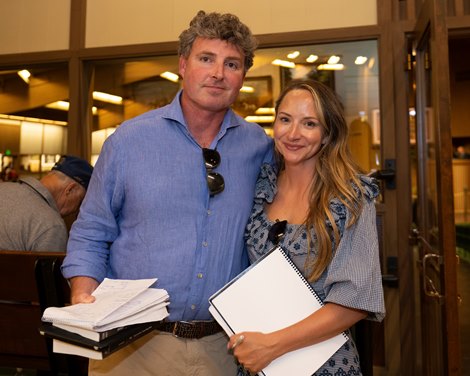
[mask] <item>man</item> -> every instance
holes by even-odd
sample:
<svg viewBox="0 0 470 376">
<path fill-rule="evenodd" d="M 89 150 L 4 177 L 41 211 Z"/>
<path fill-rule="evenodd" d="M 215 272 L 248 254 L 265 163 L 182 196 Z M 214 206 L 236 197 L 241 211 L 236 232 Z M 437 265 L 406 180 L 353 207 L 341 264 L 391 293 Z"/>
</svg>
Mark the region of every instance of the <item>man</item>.
<svg viewBox="0 0 470 376">
<path fill-rule="evenodd" d="M 251 209 L 256 180 L 262 163 L 272 161 L 272 143 L 261 127 L 246 122 L 229 108 L 237 97 L 247 70 L 252 66 L 256 42 L 249 29 L 232 14 L 207 13 L 200 11 L 180 36 L 179 69 L 183 82 L 183 88 L 168 106 L 149 112 L 122 124 L 105 142 L 90 183 L 90 188 L 77 220 L 72 228 L 62 274 L 72 282 L 72 303 L 93 302 L 92 292 L 105 277 L 123 279 L 158 278 L 157 287 L 166 289 L 170 294 L 169 322 L 161 325 L 158 330 L 101 361 L 90 361 L 90 375 L 106 374 L 119 375 L 235 375 L 237 369 L 234 357 L 226 351 L 227 338 L 208 312 L 208 297 L 243 270 L 247 264 L 243 233 Z"/>
<path fill-rule="evenodd" d="M 63 156 L 53 167 L 51 171 L 40 180 L 28 176 L 15 182 L 0 183 L 0 249 L 7 250 L 42 251 L 48 251 L 65 252 L 68 233 L 63 217 L 77 212 L 84 197 L 93 169 L 88 162 L 80 158 L 72 156 Z"/>
</svg>

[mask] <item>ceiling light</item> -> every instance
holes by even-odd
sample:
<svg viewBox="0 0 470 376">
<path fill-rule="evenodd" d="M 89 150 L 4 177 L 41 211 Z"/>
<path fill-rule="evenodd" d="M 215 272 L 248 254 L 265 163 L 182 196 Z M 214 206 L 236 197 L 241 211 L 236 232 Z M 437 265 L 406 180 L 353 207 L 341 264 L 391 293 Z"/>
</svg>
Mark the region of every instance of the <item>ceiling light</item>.
<svg viewBox="0 0 470 376">
<path fill-rule="evenodd" d="M 294 51 L 290 53 L 286 56 L 290 59 L 294 59 L 297 58 L 300 54 L 300 52 L 298 51 Z"/>
<path fill-rule="evenodd" d="M 119 96 L 109 94 L 101 92 L 95 91 L 93 93 L 93 99 L 109 103 L 116 104 L 122 104 L 123 100 L 123 98 Z"/>
<path fill-rule="evenodd" d="M 256 90 L 253 87 L 249 86 L 242 86 L 240 90 L 240 92 L 248 93 L 252 93 Z"/>
<path fill-rule="evenodd" d="M 279 59 L 274 59 L 271 64 L 280 66 L 288 68 L 295 68 L 295 63 L 292 62 Z"/>
<path fill-rule="evenodd" d="M 274 121 L 275 117 L 273 116 L 246 116 L 245 119 L 246 121 L 256 123 L 271 123 Z"/>
<path fill-rule="evenodd" d="M 53 102 L 46 105 L 45 107 L 53 109 L 63 110 L 64 111 L 68 111 L 70 106 L 69 102 L 65 101 L 55 101 L 57 102 Z"/>
<path fill-rule="evenodd" d="M 176 83 L 177 82 L 179 81 L 179 76 L 172 72 L 166 71 L 160 74 L 161 77 Z"/>
<path fill-rule="evenodd" d="M 30 81 L 31 74 L 28 70 L 22 70 L 17 72 L 17 73 L 28 85 Z"/>
<path fill-rule="evenodd" d="M 344 65 L 342 64 L 321 64 L 317 66 L 317 70 L 342 70 L 344 69 Z"/>
<path fill-rule="evenodd" d="M 259 107 L 255 112 L 255 114 L 260 115 L 271 115 L 275 114 L 275 109 L 271 107 Z"/>
<path fill-rule="evenodd" d="M 68 111 L 70 106 L 70 103 L 66 101 L 57 101 L 47 104 L 45 107 L 59 110 Z M 95 116 L 98 112 L 98 108 L 95 106 L 93 106 L 92 108 L 92 112 Z"/>
<path fill-rule="evenodd" d="M 0 114 L 0 120 L 1 118 L 3 123 L 4 119 L 8 119 L 22 122 L 22 121 L 38 123 L 44 124 L 48 124 L 66 126 L 68 122 L 46 119 L 36 118 L 20 116 L 14 115 Z"/>
<path fill-rule="evenodd" d="M 357 65 L 361 65 L 365 63 L 367 61 L 367 57 L 363 56 L 357 56 L 355 60 L 355 64 Z"/>
<path fill-rule="evenodd" d="M 313 54 L 309 55 L 306 59 L 306 60 L 308 63 L 312 63 L 316 61 L 317 59 L 318 61 L 318 56 Z"/>
<path fill-rule="evenodd" d="M 329 64 L 336 64 L 340 61 L 340 57 L 335 55 L 334 55 L 330 56 L 330 57 L 327 62 Z"/>
</svg>

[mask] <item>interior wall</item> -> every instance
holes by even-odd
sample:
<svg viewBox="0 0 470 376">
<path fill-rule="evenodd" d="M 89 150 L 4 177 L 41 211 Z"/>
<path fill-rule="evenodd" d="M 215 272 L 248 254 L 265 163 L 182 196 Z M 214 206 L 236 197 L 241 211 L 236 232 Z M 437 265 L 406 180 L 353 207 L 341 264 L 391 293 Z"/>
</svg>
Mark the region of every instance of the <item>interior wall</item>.
<svg viewBox="0 0 470 376">
<path fill-rule="evenodd" d="M 4 0 L 0 2 L 0 13 L 2 17 L 0 24 L 0 54 L 7 54 L 44 51 L 65 50 L 69 47 L 70 10 L 71 0 Z"/>
<path fill-rule="evenodd" d="M 190 19 L 200 10 L 234 13 L 251 28 L 254 34 L 263 34 L 360 26 L 377 24 L 376 0 L 357 0 L 353 1 L 343 0 L 292 0 L 288 2 L 281 0 L 239 0 L 235 2 L 224 0 L 215 1 L 211 0 L 160 0 L 156 1 L 142 0 L 95 0 L 87 2 L 87 14 L 86 47 L 98 47 L 174 41 L 178 38 L 179 33 L 188 26 Z"/>
<path fill-rule="evenodd" d="M 373 25 L 377 24 L 377 13 L 376 0 L 331 0 L 327 2 L 320 0 L 294 0 L 287 2 L 280 0 L 240 0 L 236 2 L 223 0 L 216 1 L 210 0 L 139 0 L 82 0 L 87 2 L 86 40 L 85 47 L 100 47 L 165 42 L 177 40 L 179 33 L 188 26 L 190 19 L 200 10 L 235 13 L 244 22 L 249 25 L 255 34 L 264 34 Z M 7 54 L 62 50 L 69 49 L 69 37 L 71 0 L 23 0 L 7 1 L 0 1 L 0 12 L 3 16 L 0 25 L 0 54 Z"/>
</svg>

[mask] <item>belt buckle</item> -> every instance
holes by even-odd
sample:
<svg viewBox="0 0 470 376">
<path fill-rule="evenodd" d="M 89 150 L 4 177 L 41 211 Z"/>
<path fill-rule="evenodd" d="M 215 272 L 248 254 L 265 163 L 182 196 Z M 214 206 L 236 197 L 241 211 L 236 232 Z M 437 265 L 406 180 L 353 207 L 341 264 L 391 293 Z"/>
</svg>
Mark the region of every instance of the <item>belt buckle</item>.
<svg viewBox="0 0 470 376">
<path fill-rule="evenodd" d="M 176 331 L 178 326 L 178 321 L 176 321 L 173 326 L 172 335 L 176 337 L 179 337 L 176 335 Z"/>
<path fill-rule="evenodd" d="M 180 324 L 184 324 L 195 325 L 194 322 L 184 321 L 176 321 L 174 324 L 172 332 L 172 335 L 178 338 L 179 336 L 177 334 L 178 328 Z"/>
</svg>

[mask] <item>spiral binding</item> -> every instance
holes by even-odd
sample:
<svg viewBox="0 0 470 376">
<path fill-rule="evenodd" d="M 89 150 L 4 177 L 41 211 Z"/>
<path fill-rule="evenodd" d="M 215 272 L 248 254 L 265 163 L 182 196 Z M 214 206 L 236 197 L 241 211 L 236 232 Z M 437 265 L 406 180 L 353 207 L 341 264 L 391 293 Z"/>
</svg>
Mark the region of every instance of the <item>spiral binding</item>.
<svg viewBox="0 0 470 376">
<path fill-rule="evenodd" d="M 279 251 L 286 259 L 291 266 L 299 276 L 305 285 L 306 285 L 320 305 L 323 306 L 324 304 L 323 302 L 316 292 L 298 268 L 294 263 L 289 256 L 287 251 L 282 248 L 282 246 L 278 245 L 271 251 L 275 252 L 273 251 L 279 250 Z M 348 335 L 344 332 L 342 332 L 343 336 L 348 340 L 349 339 Z"/>
</svg>

